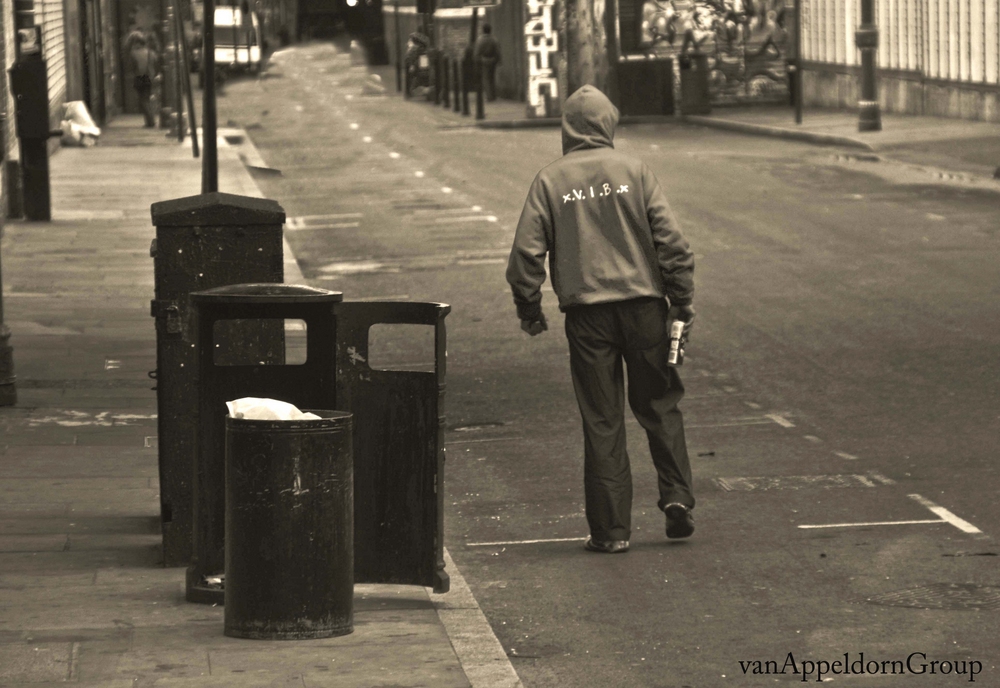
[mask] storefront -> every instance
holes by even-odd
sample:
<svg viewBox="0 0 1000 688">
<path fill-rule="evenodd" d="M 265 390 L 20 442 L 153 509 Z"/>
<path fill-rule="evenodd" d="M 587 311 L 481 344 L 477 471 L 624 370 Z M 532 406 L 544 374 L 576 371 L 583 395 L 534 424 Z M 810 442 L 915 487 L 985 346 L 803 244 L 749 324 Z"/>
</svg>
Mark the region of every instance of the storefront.
<svg viewBox="0 0 1000 688">
<path fill-rule="evenodd" d="M 671 89 L 676 80 L 680 59 L 690 55 L 701 54 L 707 57 L 711 103 L 717 105 L 751 102 L 788 101 L 787 61 L 790 57 L 794 16 L 791 0 L 616 0 L 618 53 L 616 57 L 619 89 L 625 109 L 641 109 L 643 96 L 650 112 L 667 107 L 665 89 Z"/>
</svg>

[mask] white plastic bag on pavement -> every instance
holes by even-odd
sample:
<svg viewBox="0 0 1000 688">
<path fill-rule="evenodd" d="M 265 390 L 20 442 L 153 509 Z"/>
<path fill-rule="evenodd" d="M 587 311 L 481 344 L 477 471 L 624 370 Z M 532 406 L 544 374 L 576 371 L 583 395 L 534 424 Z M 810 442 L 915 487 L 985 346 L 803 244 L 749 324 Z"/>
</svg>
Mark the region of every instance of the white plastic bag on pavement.
<svg viewBox="0 0 1000 688">
<path fill-rule="evenodd" d="M 297 407 L 291 404 L 273 399 L 248 397 L 226 402 L 231 417 L 255 420 L 317 420 L 322 419 L 315 414 L 300 411 Z"/>
<path fill-rule="evenodd" d="M 101 132 L 92 118 L 83 101 L 72 101 L 64 104 L 64 117 L 61 122 L 61 127 L 63 134 L 61 141 L 64 146 L 90 146 L 95 145 Z"/>
</svg>

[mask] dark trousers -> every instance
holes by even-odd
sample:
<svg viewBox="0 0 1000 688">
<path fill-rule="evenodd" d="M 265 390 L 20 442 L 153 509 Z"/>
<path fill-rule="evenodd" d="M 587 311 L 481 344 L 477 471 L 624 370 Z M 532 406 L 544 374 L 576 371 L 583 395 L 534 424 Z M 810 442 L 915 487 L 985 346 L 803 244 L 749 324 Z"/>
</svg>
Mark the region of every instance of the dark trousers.
<svg viewBox="0 0 1000 688">
<path fill-rule="evenodd" d="M 144 122 L 146 127 L 155 127 L 155 114 L 151 100 L 152 90 L 152 81 L 148 75 L 140 75 L 135 77 L 134 84 L 137 94 L 140 109 L 144 117 Z"/>
<path fill-rule="evenodd" d="M 496 100 L 496 70 L 497 66 L 496 62 L 484 60 L 482 67 L 483 89 L 484 96 L 486 100 L 491 102 Z"/>
<path fill-rule="evenodd" d="M 659 509 L 674 501 L 694 508 L 690 464 L 684 435 L 682 414 L 677 406 L 685 391 L 676 369 L 668 365 L 667 305 L 664 299 L 644 298 L 619 302 L 567 308 L 565 326 L 570 349 L 571 373 L 583 423 L 585 446 L 585 464 L 584 471 L 586 514 L 592 537 L 596 540 L 628 540 L 631 534 L 632 483 L 624 423 L 625 388 L 623 361 L 628 375 L 628 401 L 634 415 L 647 433 L 651 456 L 658 475 Z"/>
</svg>

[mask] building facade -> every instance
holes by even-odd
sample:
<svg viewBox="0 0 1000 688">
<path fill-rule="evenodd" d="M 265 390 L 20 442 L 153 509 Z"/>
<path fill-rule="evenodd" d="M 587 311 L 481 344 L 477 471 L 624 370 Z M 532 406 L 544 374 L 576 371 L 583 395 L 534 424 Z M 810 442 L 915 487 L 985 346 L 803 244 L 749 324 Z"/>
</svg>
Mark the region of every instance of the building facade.
<svg viewBox="0 0 1000 688">
<path fill-rule="evenodd" d="M 993 121 L 1000 121 L 1000 0 L 876 0 L 876 21 L 879 32 L 878 63 L 878 90 L 882 111 Z M 801 0 L 803 5 L 802 36 L 804 95 L 808 104 L 852 108 L 858 99 L 860 58 L 854 44 L 854 33 L 860 17 L 860 0 Z"/>
<path fill-rule="evenodd" d="M 505 53 L 497 75 L 500 96 L 526 101 L 528 116 L 558 115 L 560 102 L 578 86 L 588 82 L 607 92 L 623 109 L 638 114 L 672 111 L 682 63 L 688 55 L 702 55 L 706 59 L 711 103 L 716 106 L 789 100 L 788 66 L 794 59 L 795 31 L 801 31 L 804 100 L 807 105 L 856 108 L 860 89 L 860 54 L 855 45 L 862 0 L 801 0 L 801 18 L 796 17 L 795 0 L 501 0 L 498 5 L 480 11 L 480 21 L 490 21 Z M 878 43 L 878 97 L 882 111 L 1000 121 L 1000 0 L 875 0 Z M 472 10 L 456 0 L 442 0 L 432 20 L 442 49 L 458 54 L 468 43 Z M 384 21 L 390 53 L 395 54 L 397 35 L 404 50 L 407 35 L 422 25 L 413 0 L 402 0 L 397 4 L 384 3 Z"/>
</svg>

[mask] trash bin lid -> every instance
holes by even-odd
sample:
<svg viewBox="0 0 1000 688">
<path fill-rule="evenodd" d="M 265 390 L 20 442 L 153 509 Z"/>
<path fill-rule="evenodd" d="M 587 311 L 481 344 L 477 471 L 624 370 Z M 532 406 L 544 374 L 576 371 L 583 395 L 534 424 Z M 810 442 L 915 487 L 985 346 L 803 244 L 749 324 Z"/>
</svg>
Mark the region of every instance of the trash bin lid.
<svg viewBox="0 0 1000 688">
<path fill-rule="evenodd" d="M 190 294 L 192 300 L 201 303 L 243 303 L 256 304 L 279 303 L 306 303 L 339 302 L 343 300 L 343 293 L 302 285 L 292 285 L 272 283 L 251 283 L 230 285 Z"/>
</svg>

